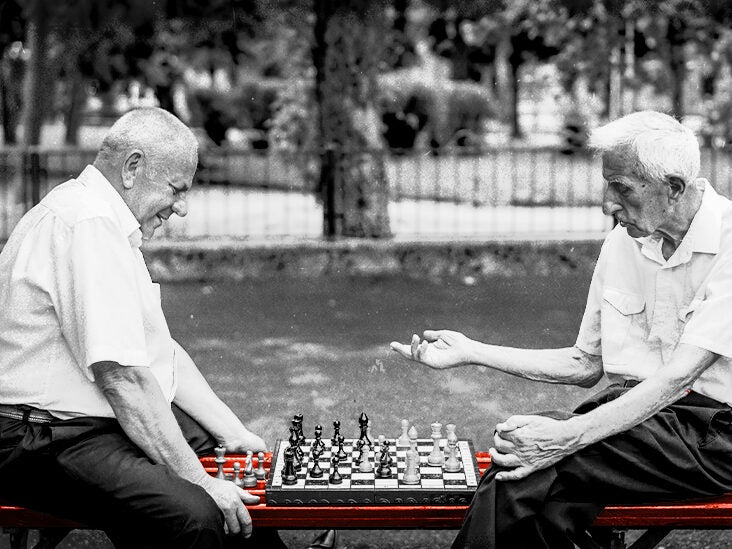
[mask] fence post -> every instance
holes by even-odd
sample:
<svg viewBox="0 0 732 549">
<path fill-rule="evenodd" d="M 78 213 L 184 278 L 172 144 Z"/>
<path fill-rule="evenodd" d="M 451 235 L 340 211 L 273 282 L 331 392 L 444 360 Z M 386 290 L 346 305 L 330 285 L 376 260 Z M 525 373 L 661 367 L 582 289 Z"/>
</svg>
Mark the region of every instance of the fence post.
<svg viewBox="0 0 732 549">
<path fill-rule="evenodd" d="M 321 180 L 325 186 L 323 190 L 325 201 L 324 208 L 325 236 L 328 238 L 334 238 L 337 232 L 336 221 L 337 216 L 336 209 L 336 174 L 337 168 L 334 150 L 329 146 L 324 152 L 321 170 Z"/>
</svg>

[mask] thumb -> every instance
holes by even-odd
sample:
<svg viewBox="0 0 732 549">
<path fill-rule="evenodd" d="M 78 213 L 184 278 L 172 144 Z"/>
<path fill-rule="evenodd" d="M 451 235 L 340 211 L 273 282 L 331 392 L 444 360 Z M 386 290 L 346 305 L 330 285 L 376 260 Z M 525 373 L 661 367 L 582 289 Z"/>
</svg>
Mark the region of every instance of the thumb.
<svg viewBox="0 0 732 549">
<path fill-rule="evenodd" d="M 240 497 L 243 503 L 249 505 L 254 505 L 258 504 L 260 500 L 259 496 L 251 494 L 243 489 L 240 489 Z"/>
</svg>

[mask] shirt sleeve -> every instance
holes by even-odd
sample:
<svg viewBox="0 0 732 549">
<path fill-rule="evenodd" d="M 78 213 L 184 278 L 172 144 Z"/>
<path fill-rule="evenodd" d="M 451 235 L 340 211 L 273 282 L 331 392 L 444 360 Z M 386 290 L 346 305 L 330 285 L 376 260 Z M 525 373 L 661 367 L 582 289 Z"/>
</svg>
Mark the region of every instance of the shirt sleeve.
<svg viewBox="0 0 732 549">
<path fill-rule="evenodd" d="M 601 315 L 603 276 L 603 266 L 605 263 L 606 245 L 604 244 L 594 270 L 589 290 L 585 309 L 579 330 L 575 346 L 584 352 L 591 355 L 601 356 Z"/>
<path fill-rule="evenodd" d="M 696 299 L 682 312 L 683 320 L 687 321 L 680 339 L 680 343 L 691 344 L 728 358 L 732 358 L 732 313 L 732 253 L 728 253 L 718 259 L 717 263 L 710 272 L 706 284 L 703 299 Z"/>
<path fill-rule="evenodd" d="M 61 330 L 79 366 L 90 380 L 94 381 L 90 365 L 102 361 L 113 361 L 126 366 L 149 366 L 141 305 L 133 264 L 130 258 L 133 252 L 128 241 L 111 218 L 100 216 L 82 220 L 61 231 L 53 246 L 56 290 L 55 303 Z"/>
</svg>

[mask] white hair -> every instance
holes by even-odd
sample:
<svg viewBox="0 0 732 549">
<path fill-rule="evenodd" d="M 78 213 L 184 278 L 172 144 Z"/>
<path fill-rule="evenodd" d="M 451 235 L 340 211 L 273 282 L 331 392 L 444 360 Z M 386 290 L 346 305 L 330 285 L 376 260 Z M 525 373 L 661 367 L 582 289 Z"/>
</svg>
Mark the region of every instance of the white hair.
<svg viewBox="0 0 732 549">
<path fill-rule="evenodd" d="M 626 149 L 633 153 L 637 162 L 637 169 L 640 176 L 649 181 L 656 182 L 663 182 L 670 176 L 678 177 L 688 184 L 697 177 L 700 167 L 700 151 L 698 142 L 693 132 L 672 117 L 655 111 L 642 111 L 627 115 L 591 131 L 588 143 L 589 148 L 602 153 L 622 149 Z"/>
<path fill-rule="evenodd" d="M 145 107 L 132 110 L 121 117 L 114 123 L 105 137 L 97 155 L 97 161 L 110 162 L 133 149 L 140 149 L 147 157 L 148 170 L 157 171 L 163 169 L 168 169 L 184 162 L 191 163 L 194 168 L 197 162 L 198 145 L 195 136 L 187 126 L 171 113 L 156 107 Z"/>
</svg>

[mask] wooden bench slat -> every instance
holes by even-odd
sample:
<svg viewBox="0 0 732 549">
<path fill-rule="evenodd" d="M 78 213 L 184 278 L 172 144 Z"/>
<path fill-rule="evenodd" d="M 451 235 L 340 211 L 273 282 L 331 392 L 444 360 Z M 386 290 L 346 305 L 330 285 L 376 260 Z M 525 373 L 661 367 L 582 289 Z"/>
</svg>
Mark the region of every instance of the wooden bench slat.
<svg viewBox="0 0 732 549">
<path fill-rule="evenodd" d="M 329 528 L 377 529 L 423 528 L 430 529 L 458 529 L 468 506 L 307 506 L 273 507 L 262 503 L 248 508 L 254 522 L 258 526 L 285 529 Z M 625 528 L 643 528 L 665 526 L 676 528 L 732 528 L 732 493 L 716 498 L 658 505 L 611 505 L 606 507 L 595 520 L 595 526 Z M 13 505 L 4 505 L 0 501 L 0 526 L 30 528 L 84 528 L 84 525 Z M 481 475 L 490 464 L 489 454 L 477 451 L 476 455 Z M 200 460 L 208 472 L 213 473 L 217 469 L 212 457 L 205 457 Z M 228 456 L 225 471 L 230 472 L 234 461 L 243 462 L 245 456 Z M 250 491 L 264 500 L 264 482 L 260 482 L 257 488 Z M 266 453 L 265 468 L 269 467 L 271 456 Z"/>
</svg>

